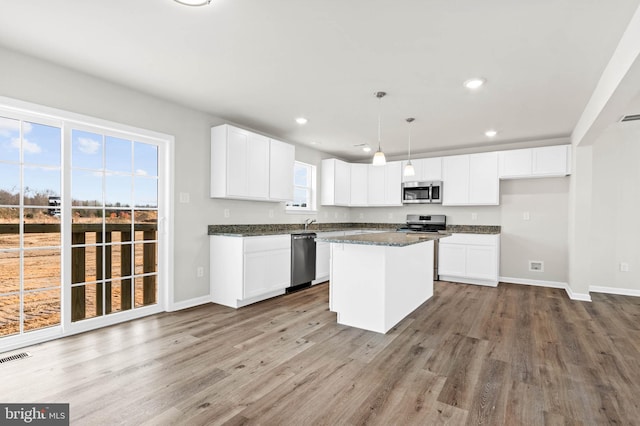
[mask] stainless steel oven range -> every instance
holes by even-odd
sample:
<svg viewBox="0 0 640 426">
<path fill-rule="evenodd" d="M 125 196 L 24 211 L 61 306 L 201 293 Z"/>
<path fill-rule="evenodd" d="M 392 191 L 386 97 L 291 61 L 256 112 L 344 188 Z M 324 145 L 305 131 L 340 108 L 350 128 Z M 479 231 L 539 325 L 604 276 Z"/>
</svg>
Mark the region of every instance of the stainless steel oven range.
<svg viewBox="0 0 640 426">
<path fill-rule="evenodd" d="M 404 232 L 439 233 L 437 232 L 446 230 L 446 215 L 428 215 L 408 214 L 406 220 L 406 225 L 397 229 L 397 231 Z M 433 268 L 434 272 L 434 280 L 439 280 L 438 267 L 438 249 L 439 247 L 438 240 L 434 240 L 434 264 Z"/>
</svg>

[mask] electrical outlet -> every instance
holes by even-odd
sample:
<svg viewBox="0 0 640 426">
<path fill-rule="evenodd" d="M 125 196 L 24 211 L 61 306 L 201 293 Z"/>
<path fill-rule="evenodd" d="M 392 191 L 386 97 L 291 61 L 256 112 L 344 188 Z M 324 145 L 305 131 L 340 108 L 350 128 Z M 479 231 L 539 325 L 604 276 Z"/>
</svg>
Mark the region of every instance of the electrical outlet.
<svg viewBox="0 0 640 426">
<path fill-rule="evenodd" d="M 273 218 L 274 216 L 274 211 L 273 209 L 269 209 L 269 213 L 268 211 L 269 218 Z"/>
<path fill-rule="evenodd" d="M 523 212 L 523 220 L 525 221 L 529 221 L 530 219 L 530 212 L 526 211 L 527 212 Z"/>
<path fill-rule="evenodd" d="M 335 219 L 338 219 L 339 217 L 339 213 L 337 212 L 335 212 Z"/>
<path fill-rule="evenodd" d="M 621 262 L 619 266 L 620 271 L 623 272 L 629 272 L 629 264 L 625 262 Z"/>
<path fill-rule="evenodd" d="M 538 261 L 530 260 L 529 263 L 529 271 L 538 272 L 543 272 L 544 270 L 544 262 L 542 261 Z"/>
<path fill-rule="evenodd" d="M 200 266 L 197 268 L 196 274 L 198 278 L 200 278 L 204 276 L 204 267 Z"/>
<path fill-rule="evenodd" d="M 472 214 L 471 212 L 471 219 L 472 221 L 476 221 L 478 217 L 477 213 L 473 212 Z"/>
<path fill-rule="evenodd" d="M 362 213 L 360 213 L 359 216 L 360 219 L 364 219 L 364 214 Z"/>
<path fill-rule="evenodd" d="M 190 201 L 190 194 L 185 192 L 180 192 L 179 195 L 179 202 L 182 203 L 189 203 Z"/>
<path fill-rule="evenodd" d="M 389 213 L 388 215 L 388 219 L 391 220 L 393 220 L 393 213 Z"/>
<path fill-rule="evenodd" d="M 228 209 L 224 209 L 224 216 L 225 218 L 229 218 L 230 216 L 230 210 Z"/>
</svg>

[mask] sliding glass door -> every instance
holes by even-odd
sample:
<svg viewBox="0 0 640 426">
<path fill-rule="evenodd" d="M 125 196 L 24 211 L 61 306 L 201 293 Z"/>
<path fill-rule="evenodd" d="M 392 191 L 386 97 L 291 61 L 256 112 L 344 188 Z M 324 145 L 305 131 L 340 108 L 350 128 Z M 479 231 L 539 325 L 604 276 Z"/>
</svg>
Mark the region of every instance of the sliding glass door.
<svg viewBox="0 0 640 426">
<path fill-rule="evenodd" d="M 167 234 L 158 231 L 168 205 L 166 191 L 168 178 L 166 169 L 169 141 L 145 134 L 139 134 L 126 127 L 97 125 L 41 114 L 6 109 L 0 104 L 0 348 L 19 346 L 21 341 L 31 342 L 69 333 L 99 327 L 161 311 L 168 259 Z"/>
</svg>

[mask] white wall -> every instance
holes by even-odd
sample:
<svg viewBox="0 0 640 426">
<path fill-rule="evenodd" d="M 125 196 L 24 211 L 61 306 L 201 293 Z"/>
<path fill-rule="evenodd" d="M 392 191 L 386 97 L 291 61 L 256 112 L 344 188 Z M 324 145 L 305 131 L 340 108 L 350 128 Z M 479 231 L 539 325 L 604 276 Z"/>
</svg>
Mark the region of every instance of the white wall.
<svg viewBox="0 0 640 426">
<path fill-rule="evenodd" d="M 619 292 L 640 295 L 640 220 L 638 219 L 640 210 L 640 124 L 635 123 L 615 124 L 605 131 L 593 146 L 592 220 L 591 227 L 591 286 L 604 287 Z M 629 263 L 629 272 L 620 272 L 620 262 Z"/>
<path fill-rule="evenodd" d="M 418 205 L 408 205 L 400 207 L 380 207 L 352 208 L 351 215 L 354 222 L 373 222 L 402 223 L 406 222 L 406 214 L 442 214 L 447 215 L 447 224 L 480 225 L 500 225 L 500 206 L 484 206 L 464 207 L 444 206 L 436 204 L 420 204 Z M 477 220 L 472 220 L 472 212 L 477 214 Z M 445 187 L 442 191 L 447 191 Z"/>
<path fill-rule="evenodd" d="M 500 276 L 505 277 L 541 281 L 568 282 L 568 218 L 569 196 L 569 177 L 510 180 L 501 181 L 501 259 Z M 544 262 L 544 272 L 529 271 L 529 260 Z M 525 220 L 525 213 L 529 214 L 529 220 Z"/>
</svg>

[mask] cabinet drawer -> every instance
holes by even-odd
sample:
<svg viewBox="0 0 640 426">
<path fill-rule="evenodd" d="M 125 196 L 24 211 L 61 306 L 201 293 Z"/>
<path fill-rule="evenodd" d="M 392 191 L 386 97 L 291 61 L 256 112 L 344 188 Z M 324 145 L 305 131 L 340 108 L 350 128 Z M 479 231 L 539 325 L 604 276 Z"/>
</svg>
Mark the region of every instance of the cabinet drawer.
<svg viewBox="0 0 640 426">
<path fill-rule="evenodd" d="M 244 237 L 244 252 L 246 253 L 250 252 L 275 250 L 282 249 L 289 249 L 291 245 L 291 236 L 288 234 L 285 235 L 269 236 Z"/>
<path fill-rule="evenodd" d="M 448 244 L 481 245 L 489 245 L 491 246 L 496 245 L 499 238 L 499 234 L 475 234 L 454 233 L 450 237 L 444 238 L 440 240 L 440 244 Z"/>
</svg>

